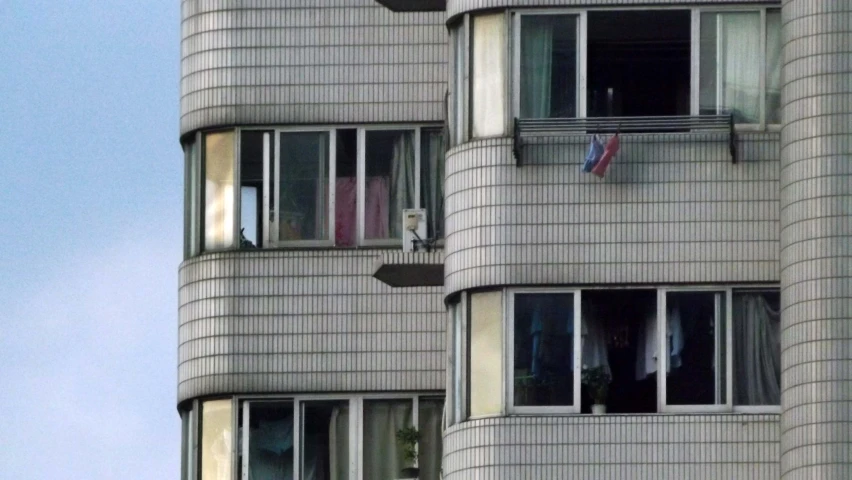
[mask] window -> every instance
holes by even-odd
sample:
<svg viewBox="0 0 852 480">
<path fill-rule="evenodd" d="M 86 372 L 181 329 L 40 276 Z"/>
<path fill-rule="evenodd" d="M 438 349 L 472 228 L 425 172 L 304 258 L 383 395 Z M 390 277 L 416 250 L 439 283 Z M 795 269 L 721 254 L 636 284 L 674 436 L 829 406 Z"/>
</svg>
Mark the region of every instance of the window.
<svg viewBox="0 0 852 480">
<path fill-rule="evenodd" d="M 434 240 L 443 235 L 444 138 L 441 129 L 424 127 L 385 129 L 371 127 L 356 129 L 245 129 L 202 134 L 202 159 L 199 163 L 196 142 L 185 144 L 186 205 L 185 220 L 187 257 L 205 251 L 297 246 L 318 247 L 369 245 L 395 245 L 401 242 L 402 209 L 427 208 L 428 236 Z"/>
<path fill-rule="evenodd" d="M 663 348 L 657 350 L 667 352 L 660 357 L 660 369 L 667 371 L 662 383 L 665 409 L 674 411 L 683 410 L 682 406 L 716 406 L 728 404 L 727 386 L 728 372 L 726 330 L 727 325 L 725 308 L 727 297 L 725 291 L 663 291 L 662 311 L 657 318 L 665 318 L 665 322 L 661 322 Z"/>
<path fill-rule="evenodd" d="M 232 426 L 233 421 L 232 412 L 232 399 L 227 399 L 203 401 L 201 407 L 201 437 L 200 480 L 232 480 L 232 445 L 234 440 Z"/>
<path fill-rule="evenodd" d="M 578 29 L 579 23 L 577 15 L 522 15 L 520 22 L 520 118 L 556 118 L 577 116 L 578 98 L 577 90 L 579 69 L 577 50 Z"/>
<path fill-rule="evenodd" d="M 471 90 L 472 102 L 472 137 L 498 136 L 504 134 L 506 121 L 506 75 L 507 31 L 504 13 L 473 16 L 472 29 L 471 68 L 473 77 Z"/>
<path fill-rule="evenodd" d="M 447 393 L 450 406 L 447 412 L 449 426 L 463 421 L 466 417 L 467 410 L 466 405 L 466 386 L 465 381 L 466 375 L 467 329 L 466 325 L 467 293 L 462 293 L 460 297 L 449 304 L 449 324 L 448 333 L 451 340 L 451 347 L 449 356 L 451 373 L 450 382 Z"/>
<path fill-rule="evenodd" d="M 579 412 L 580 399 L 579 394 L 580 347 L 579 294 L 575 292 L 530 292 L 518 291 L 513 294 L 511 308 L 513 318 L 512 333 L 512 364 L 511 399 L 514 411 L 522 413 L 528 407 L 538 407 L 555 411 Z"/>
<path fill-rule="evenodd" d="M 204 135 L 204 235 L 204 251 L 222 250 L 234 246 L 234 231 L 235 209 L 234 187 L 235 183 L 234 167 L 235 147 L 235 133 L 231 131 L 208 133 Z"/>
<path fill-rule="evenodd" d="M 364 194 L 362 206 L 363 214 L 363 240 L 384 240 L 389 239 L 402 240 L 402 210 L 414 208 L 415 200 L 418 149 L 414 148 L 415 134 L 414 130 L 366 130 L 365 135 L 365 167 Z"/>
<path fill-rule="evenodd" d="M 701 114 L 734 113 L 736 123 L 757 125 L 780 124 L 780 76 L 781 66 L 780 9 L 768 9 L 756 11 L 736 11 L 700 12 L 700 22 L 699 109 Z"/>
<path fill-rule="evenodd" d="M 745 291 L 734 291 L 733 296 L 732 340 L 734 381 L 733 386 L 734 405 L 741 406 L 780 405 L 781 395 L 781 357 L 780 338 L 781 332 L 780 309 L 780 295 L 778 291 Z"/>
<path fill-rule="evenodd" d="M 202 434 L 203 454 L 215 467 L 209 467 L 202 461 L 203 480 L 224 480 L 232 478 L 230 473 L 236 469 L 237 477 L 258 480 L 300 479 L 307 480 L 329 480 L 398 478 L 401 470 L 409 466 L 418 466 L 422 480 L 438 480 L 441 466 L 443 397 L 403 394 L 369 394 L 344 397 L 330 395 L 300 396 L 289 398 L 253 398 L 242 401 L 238 420 L 239 432 L 234 436 L 231 427 L 231 399 L 204 403 L 210 438 Z M 406 461 L 396 435 L 399 429 L 415 426 L 420 434 L 416 463 L 412 465 Z M 231 464 L 230 457 L 223 456 L 216 462 L 220 439 L 230 455 L 232 444 L 237 456 L 236 464 Z"/>
<path fill-rule="evenodd" d="M 457 145 L 463 143 L 465 138 L 465 115 L 467 108 L 465 100 L 467 96 L 466 90 L 467 68 L 466 56 L 467 34 L 466 23 L 463 21 L 456 25 L 449 28 L 452 48 L 452 58 L 451 101 L 450 108 L 451 114 L 450 123 L 452 144 Z"/>
<path fill-rule="evenodd" d="M 602 369 L 610 378 L 605 404 L 609 413 L 777 411 L 780 404 L 780 301 L 777 289 L 735 289 L 720 287 L 695 288 L 554 290 L 550 289 L 511 290 L 507 319 L 510 378 L 506 381 L 510 413 L 588 413 L 593 402 L 589 387 L 581 384 L 580 377 L 584 369 Z M 477 330 L 472 329 L 471 346 L 480 341 Z M 471 397 L 478 395 L 478 384 L 472 383 Z"/>
<path fill-rule="evenodd" d="M 184 234 L 184 257 L 188 258 L 198 254 L 200 247 L 200 196 L 200 167 L 198 142 L 194 139 L 184 145 L 185 165 L 185 176 L 184 187 L 185 191 Z"/>
<path fill-rule="evenodd" d="M 780 123 L 781 17 L 778 8 L 727 8 L 710 10 L 697 7 L 680 9 L 615 10 L 609 9 L 536 11 L 529 13 L 523 10 L 515 12 L 513 48 L 514 116 L 521 118 L 558 118 L 626 116 L 663 116 L 733 114 L 736 123 L 760 127 Z M 499 39 L 486 43 L 485 38 L 497 38 L 497 23 L 488 18 L 475 17 L 472 48 L 474 88 L 482 88 L 481 92 L 474 91 L 474 136 L 493 134 L 489 128 L 477 128 L 477 95 L 485 96 L 493 86 L 487 82 L 498 69 L 500 56 L 494 51 L 504 44 Z M 495 59 L 490 65 L 479 65 L 485 57 Z M 494 110 L 489 118 L 497 118 L 501 112 Z"/>
</svg>

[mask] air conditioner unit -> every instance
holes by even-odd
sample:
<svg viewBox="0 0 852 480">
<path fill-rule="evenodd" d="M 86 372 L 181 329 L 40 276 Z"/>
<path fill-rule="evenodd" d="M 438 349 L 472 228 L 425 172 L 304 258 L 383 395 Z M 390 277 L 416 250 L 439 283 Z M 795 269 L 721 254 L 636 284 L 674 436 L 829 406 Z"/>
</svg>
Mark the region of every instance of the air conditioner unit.
<svg viewBox="0 0 852 480">
<path fill-rule="evenodd" d="M 423 247 L 418 242 L 427 240 L 427 213 L 426 209 L 404 209 L 402 213 L 402 228 L 403 250 L 405 252 L 418 251 L 415 247 L 415 241 L 418 248 Z"/>
</svg>

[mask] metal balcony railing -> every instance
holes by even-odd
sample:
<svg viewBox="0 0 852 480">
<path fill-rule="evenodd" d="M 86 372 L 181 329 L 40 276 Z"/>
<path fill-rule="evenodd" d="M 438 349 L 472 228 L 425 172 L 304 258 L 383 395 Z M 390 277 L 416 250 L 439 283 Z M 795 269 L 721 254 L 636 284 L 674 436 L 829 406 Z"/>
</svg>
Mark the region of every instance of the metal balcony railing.
<svg viewBox="0 0 852 480">
<path fill-rule="evenodd" d="M 526 139 L 537 137 L 558 137 L 563 135 L 633 133 L 681 133 L 718 132 L 723 131 L 728 133 L 731 159 L 733 163 L 737 163 L 737 145 L 733 113 L 722 115 L 672 116 L 625 117 L 588 117 L 582 118 L 514 119 L 514 140 L 513 153 L 518 166 L 523 166 L 523 152 Z"/>
</svg>

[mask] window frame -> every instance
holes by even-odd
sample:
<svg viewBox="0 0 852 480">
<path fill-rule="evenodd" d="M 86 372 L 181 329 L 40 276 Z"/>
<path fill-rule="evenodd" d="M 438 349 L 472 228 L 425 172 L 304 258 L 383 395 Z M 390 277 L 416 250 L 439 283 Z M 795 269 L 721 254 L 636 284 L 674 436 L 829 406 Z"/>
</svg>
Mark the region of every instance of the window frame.
<svg viewBox="0 0 852 480">
<path fill-rule="evenodd" d="M 759 67 L 759 123 L 744 123 L 735 125 L 736 130 L 747 132 L 780 132 L 782 124 L 768 124 L 766 103 L 768 79 L 767 58 L 767 10 L 781 10 L 779 5 L 763 5 L 745 6 L 738 5 L 730 6 L 700 6 L 691 8 L 692 17 L 691 34 L 691 60 L 692 68 L 691 72 L 690 101 L 692 115 L 699 115 L 700 109 L 700 64 L 701 14 L 736 13 L 758 13 L 760 17 L 760 29 L 759 46 L 762 61 Z"/>
<path fill-rule="evenodd" d="M 587 118 L 588 26 L 588 12 L 598 11 L 675 10 L 689 11 L 691 15 L 690 64 L 690 115 L 698 115 L 700 111 L 699 101 L 700 61 L 700 19 L 702 13 L 718 13 L 759 12 L 761 17 L 760 45 L 763 61 L 760 67 L 760 124 L 735 124 L 737 131 L 780 131 L 782 124 L 766 124 L 767 71 L 766 64 L 767 42 L 767 11 L 781 9 L 777 4 L 744 5 L 691 6 L 687 5 L 655 6 L 631 6 L 576 8 L 546 8 L 512 9 L 510 22 L 509 43 L 512 50 L 508 56 L 510 64 L 509 110 L 512 118 L 520 118 L 521 17 L 527 15 L 578 15 L 577 50 L 578 63 L 577 70 L 577 113 L 575 118 Z"/>
<path fill-rule="evenodd" d="M 554 288 L 508 288 L 504 297 L 504 313 L 503 317 L 505 336 L 504 348 L 505 390 L 504 406 L 509 414 L 581 414 L 582 335 L 581 308 L 581 288 Z M 573 396 L 572 405 L 556 406 L 518 406 L 514 405 L 515 389 L 514 367 L 515 359 L 515 297 L 519 294 L 569 294 L 573 294 L 574 312 L 573 319 L 574 333 L 572 337 L 573 345 Z"/>
<path fill-rule="evenodd" d="M 668 309 L 667 298 L 669 293 L 719 293 L 724 295 L 725 300 L 724 311 L 720 312 L 719 304 L 715 309 L 716 329 L 720 329 L 720 321 L 724 327 L 725 370 L 723 380 L 725 387 L 725 398 L 716 404 L 696 405 L 667 404 L 668 378 L 668 355 L 659 355 L 657 382 L 657 395 L 658 413 L 724 413 L 733 411 L 732 404 L 732 391 L 733 380 L 731 364 L 733 356 L 731 347 L 732 341 L 732 332 L 730 327 L 732 314 L 732 287 L 709 286 L 661 287 L 657 289 L 657 343 L 658 351 L 665 352 L 668 346 L 668 324 L 666 320 Z"/>
<path fill-rule="evenodd" d="M 271 136 L 269 158 L 263 158 L 263 178 L 262 201 L 261 223 L 258 227 L 258 250 L 269 250 L 279 248 L 329 248 L 340 249 L 366 247 L 402 247 L 402 239 L 365 239 L 365 213 L 366 131 L 410 131 L 412 135 L 415 179 L 412 208 L 423 208 L 421 196 L 422 131 L 439 131 L 444 135 L 448 134 L 439 122 L 355 125 L 253 126 L 213 129 L 196 132 L 193 137 L 197 150 L 193 163 L 198 169 L 198 185 L 195 191 L 198 237 L 194 243 L 190 238 L 189 223 L 190 214 L 189 161 L 184 151 L 184 164 L 185 186 L 184 199 L 185 259 L 208 253 L 247 250 L 240 245 L 240 234 L 242 213 L 241 142 L 243 132 L 256 131 L 269 132 Z M 270 214 L 276 213 L 272 205 L 273 201 L 280 202 L 280 194 L 273 195 L 273 191 L 280 191 L 281 171 L 281 133 L 328 133 L 328 176 L 327 237 L 322 239 L 300 240 L 278 240 L 280 226 L 277 219 L 271 221 Z M 205 135 L 232 131 L 234 135 L 234 185 L 232 199 L 234 211 L 232 224 L 228 228 L 232 231 L 233 239 L 231 246 L 212 249 L 206 248 L 205 201 L 206 158 Z M 356 130 L 356 195 L 357 199 L 355 245 L 336 245 L 336 178 L 337 135 L 340 130 Z M 186 141 L 183 147 L 188 148 L 193 142 Z M 439 245 L 443 244 L 442 239 L 436 239 Z"/>
<path fill-rule="evenodd" d="M 271 158 L 264 162 L 263 213 L 263 230 L 264 248 L 311 247 L 333 247 L 335 235 L 335 217 L 336 147 L 336 137 L 337 129 L 330 127 L 289 127 L 265 128 L 260 127 L 240 130 L 273 131 Z M 325 214 L 327 215 L 326 224 L 328 231 L 325 239 L 298 240 L 280 240 L 280 221 L 278 217 L 280 208 L 281 156 L 281 145 L 280 136 L 284 133 L 328 133 L 328 163 L 326 167 L 328 174 L 328 203 Z M 277 204 L 272 211 L 272 192 L 276 192 L 274 198 Z M 274 214 L 275 222 L 271 221 Z"/>
<path fill-rule="evenodd" d="M 750 292 L 755 293 L 776 293 L 781 294 L 781 289 L 780 285 L 764 284 L 740 286 L 732 286 L 730 306 L 731 313 L 727 327 L 731 337 L 730 347 L 728 350 L 733 357 L 733 295 L 740 293 L 746 293 Z M 778 405 L 738 405 L 733 402 L 734 361 L 729 362 L 729 368 L 731 372 L 731 386 L 729 389 L 729 394 L 732 399 L 732 412 L 737 413 L 760 414 L 781 414 L 781 408 L 780 401 Z"/>
<path fill-rule="evenodd" d="M 349 461 L 349 480 L 365 480 L 363 476 L 364 440 L 364 401 L 369 400 L 408 400 L 412 402 L 412 424 L 419 429 L 419 413 L 420 401 L 424 399 L 444 399 L 444 415 L 446 414 L 447 398 L 443 392 L 432 392 L 420 391 L 412 393 L 384 392 L 375 392 L 355 394 L 304 394 L 281 396 L 262 394 L 236 396 L 232 398 L 233 435 L 232 442 L 232 479 L 238 479 L 237 473 L 241 467 L 244 475 L 248 471 L 250 434 L 250 412 L 252 404 L 265 403 L 290 403 L 293 411 L 293 479 L 299 479 L 301 474 L 301 457 L 302 451 L 301 439 L 303 403 L 319 401 L 346 401 L 350 412 L 348 431 Z"/>
<path fill-rule="evenodd" d="M 377 124 L 368 126 L 362 126 L 357 128 L 357 210 L 356 214 L 357 222 L 357 245 L 367 247 L 389 247 L 402 246 L 403 239 L 390 238 L 386 239 L 366 239 L 366 165 L 367 161 L 366 154 L 366 131 L 413 131 L 414 169 L 415 173 L 414 204 L 411 208 L 420 209 L 421 155 L 421 129 L 425 126 L 421 124 Z M 427 211 L 427 217 L 431 214 Z M 403 222 L 400 217 L 399 222 Z"/>
<path fill-rule="evenodd" d="M 721 404 L 695 405 L 667 405 L 667 375 L 658 375 L 656 392 L 657 398 L 657 411 L 653 415 L 667 414 L 722 413 L 749 414 L 777 414 L 781 412 L 781 405 L 735 405 L 733 394 L 734 372 L 733 363 L 733 295 L 740 292 L 780 292 L 780 285 L 762 283 L 750 285 L 716 284 L 703 284 L 687 286 L 677 285 L 596 286 L 560 287 L 511 287 L 504 289 L 504 327 L 506 332 L 504 336 L 504 399 L 508 415 L 542 414 L 547 415 L 581 415 L 581 383 L 583 338 L 582 307 L 582 293 L 586 291 L 639 289 L 656 291 L 657 346 L 667 345 L 668 326 L 666 321 L 667 305 L 667 294 L 673 292 L 717 292 L 724 295 L 725 304 L 719 317 L 724 326 L 725 369 L 724 378 L 725 398 Z M 514 406 L 514 308 L 515 296 L 521 294 L 573 293 L 575 301 L 574 329 L 582 335 L 574 335 L 574 398 L 574 406 Z M 668 357 L 661 354 L 657 372 L 666 372 L 668 368 Z M 469 371 L 463 374 L 469 377 Z"/>
<path fill-rule="evenodd" d="M 547 9 L 535 8 L 537 9 L 512 10 L 511 15 L 509 40 L 513 50 L 509 56 L 511 77 L 511 86 L 509 90 L 511 96 L 510 109 L 512 118 L 521 118 L 521 108 L 520 104 L 521 62 L 522 16 L 543 16 L 547 15 L 562 16 L 577 16 L 576 49 L 577 62 L 575 80 L 576 84 L 575 101 L 577 106 L 575 118 L 585 118 L 587 106 L 587 53 L 588 31 L 588 12 L 592 10 L 606 10 L 604 9 L 589 9 L 569 8 Z"/>
</svg>

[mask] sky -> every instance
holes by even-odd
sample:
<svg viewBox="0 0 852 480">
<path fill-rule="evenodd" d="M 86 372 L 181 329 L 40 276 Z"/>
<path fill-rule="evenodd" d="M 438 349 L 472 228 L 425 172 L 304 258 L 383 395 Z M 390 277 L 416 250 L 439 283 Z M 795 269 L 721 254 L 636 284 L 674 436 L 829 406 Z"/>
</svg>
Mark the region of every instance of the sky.
<svg viewBox="0 0 852 480">
<path fill-rule="evenodd" d="M 179 477 L 180 422 L 176 409 L 177 275 L 182 253 L 182 154 L 178 143 L 180 31 L 179 0 L 0 0 L 0 238 L 0 412 L 0 479 L 166 479 Z"/>
</svg>

